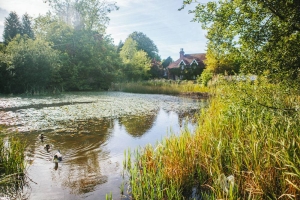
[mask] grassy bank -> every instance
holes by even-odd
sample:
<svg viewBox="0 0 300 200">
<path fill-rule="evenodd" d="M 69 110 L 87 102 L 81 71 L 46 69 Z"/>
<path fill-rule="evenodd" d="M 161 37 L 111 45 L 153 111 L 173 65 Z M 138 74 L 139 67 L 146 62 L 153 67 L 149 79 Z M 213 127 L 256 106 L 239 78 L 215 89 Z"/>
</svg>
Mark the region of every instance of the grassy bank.
<svg viewBox="0 0 300 200">
<path fill-rule="evenodd" d="M 2 136 L 4 131 L 4 127 L 0 127 L 0 196 L 3 197 L 5 196 L 13 199 L 18 197 L 25 183 L 25 173 L 24 175 L 25 166 L 24 157 L 25 143 L 20 141 L 17 137 L 6 137 Z"/>
<path fill-rule="evenodd" d="M 187 92 L 208 92 L 209 88 L 201 86 L 200 84 L 196 84 L 192 81 L 177 81 L 161 79 L 156 79 L 158 80 L 143 81 L 135 82 L 123 83 L 113 84 L 111 88 L 113 90 L 135 93 L 157 94 L 163 94 L 176 95 Z"/>
<path fill-rule="evenodd" d="M 199 119 L 199 126 L 195 133 L 184 131 L 181 136 L 164 139 L 161 143 L 154 147 L 150 146 L 126 154 L 126 160 L 124 164 L 129 174 L 131 196 L 135 199 L 186 199 L 192 197 L 207 199 L 300 199 L 300 189 L 300 98 L 299 92 L 259 80 L 255 83 L 228 83 L 218 85 L 214 91 L 214 96 L 210 101 L 210 106 L 207 110 L 203 110 Z"/>
</svg>

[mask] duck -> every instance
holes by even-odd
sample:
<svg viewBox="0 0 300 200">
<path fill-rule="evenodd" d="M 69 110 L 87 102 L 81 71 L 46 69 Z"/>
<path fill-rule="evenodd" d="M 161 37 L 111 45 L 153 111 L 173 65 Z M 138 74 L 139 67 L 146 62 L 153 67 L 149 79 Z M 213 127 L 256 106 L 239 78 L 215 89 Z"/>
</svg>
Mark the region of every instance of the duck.
<svg viewBox="0 0 300 200">
<path fill-rule="evenodd" d="M 44 134 L 40 134 L 39 137 L 42 141 L 44 138 Z"/>
<path fill-rule="evenodd" d="M 60 150 L 58 150 L 54 155 L 54 160 L 57 159 L 58 161 L 62 161 L 62 156 L 60 152 Z"/>
<path fill-rule="evenodd" d="M 48 152 L 49 152 L 50 146 L 51 145 L 47 144 L 44 146 L 44 149 Z"/>
</svg>

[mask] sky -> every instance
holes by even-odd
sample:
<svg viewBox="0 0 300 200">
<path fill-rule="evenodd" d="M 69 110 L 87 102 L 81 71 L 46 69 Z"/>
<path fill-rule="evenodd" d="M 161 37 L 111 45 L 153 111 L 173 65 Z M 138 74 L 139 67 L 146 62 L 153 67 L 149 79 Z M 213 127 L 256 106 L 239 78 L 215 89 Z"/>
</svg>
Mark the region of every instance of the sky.
<svg viewBox="0 0 300 200">
<path fill-rule="evenodd" d="M 182 0 L 115 0 L 120 9 L 109 13 L 110 22 L 106 31 L 113 39 L 115 44 L 118 44 L 120 40 L 125 41 L 129 34 L 135 31 L 144 33 L 146 35 L 151 39 L 158 48 L 160 57 L 165 60 L 169 55 L 176 61 L 179 57 L 180 48 L 183 48 L 186 54 L 197 53 L 205 53 L 207 40 L 205 37 L 206 33 L 205 31 L 201 29 L 201 24 L 194 22 L 190 22 L 193 18 L 193 14 L 188 14 L 188 10 L 193 8 L 197 5 L 195 3 L 180 11 L 177 10 L 182 6 Z M 32 17 L 36 17 L 40 14 L 45 14 L 50 9 L 45 0 L 0 0 L 0 33 L 3 34 L 5 17 L 12 11 L 16 11 L 20 18 L 23 14 L 27 13 Z M 206 3 L 210 0 L 198 0 L 202 3 Z"/>
</svg>

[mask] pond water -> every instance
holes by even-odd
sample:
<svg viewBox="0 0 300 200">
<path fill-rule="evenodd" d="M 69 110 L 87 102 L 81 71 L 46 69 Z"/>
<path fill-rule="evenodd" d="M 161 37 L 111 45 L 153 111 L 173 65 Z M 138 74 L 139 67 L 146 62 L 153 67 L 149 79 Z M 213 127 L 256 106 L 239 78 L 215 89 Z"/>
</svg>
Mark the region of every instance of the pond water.
<svg viewBox="0 0 300 200">
<path fill-rule="evenodd" d="M 30 179 L 30 186 L 24 191 L 24 195 L 31 199 L 105 199 L 105 195 L 112 192 L 114 199 L 121 199 L 120 186 L 123 180 L 122 173 L 124 150 L 142 147 L 148 144 L 154 145 L 163 138 L 171 134 L 180 134 L 180 130 L 186 127 L 193 130 L 196 124 L 192 120 L 195 113 L 207 103 L 180 97 L 164 95 L 151 95 L 116 92 L 85 92 L 83 93 L 68 93 L 56 96 L 38 97 L 10 97 L 0 98 L 0 124 L 4 124 L 12 131 L 18 131 L 17 136 L 26 141 L 27 147 L 26 151 L 27 175 Z M 56 166 L 53 162 L 53 156 L 58 149 L 64 157 Z M 37 136 L 42 133 L 46 136 L 43 141 Z M 50 151 L 43 149 L 46 144 L 50 145 Z"/>
</svg>

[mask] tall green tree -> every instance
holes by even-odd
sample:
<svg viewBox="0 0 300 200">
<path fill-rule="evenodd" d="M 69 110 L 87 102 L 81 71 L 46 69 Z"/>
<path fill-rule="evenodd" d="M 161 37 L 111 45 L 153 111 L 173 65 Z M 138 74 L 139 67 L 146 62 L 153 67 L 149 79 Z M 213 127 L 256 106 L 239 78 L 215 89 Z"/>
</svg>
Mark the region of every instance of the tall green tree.
<svg viewBox="0 0 300 200">
<path fill-rule="evenodd" d="M 146 80 L 150 77 L 150 73 L 151 61 L 148 57 L 146 52 L 139 50 L 133 56 L 129 63 L 127 63 L 126 73 L 129 80 L 135 80 L 133 81 L 142 80 Z"/>
<path fill-rule="evenodd" d="M 26 34 L 29 38 L 34 39 L 34 33 L 32 27 L 31 19 L 29 15 L 26 13 L 25 13 L 22 18 L 22 35 L 25 35 Z"/>
<path fill-rule="evenodd" d="M 120 40 L 118 46 L 116 48 L 117 53 L 120 53 L 121 50 L 124 45 L 125 44 L 121 41 L 123 40 Z"/>
<path fill-rule="evenodd" d="M 141 80 L 148 79 L 150 76 L 150 71 L 151 61 L 146 52 L 142 50 L 138 50 L 138 43 L 130 37 L 128 37 L 125 41 L 125 42 L 120 52 L 120 57 L 122 60 L 124 65 L 123 70 L 129 80 Z"/>
<path fill-rule="evenodd" d="M 137 50 L 142 50 L 148 54 L 149 58 L 159 60 L 160 62 L 160 58 L 158 55 L 158 49 L 157 47 L 151 39 L 143 33 L 141 32 L 132 32 L 128 37 L 128 38 L 132 38 L 137 44 Z"/>
<path fill-rule="evenodd" d="M 51 48 L 48 42 L 40 39 L 33 40 L 26 36 L 17 35 L 8 45 L 5 51 L 5 62 L 7 65 L 7 69 L 12 76 L 10 80 L 10 92 L 16 93 L 33 92 L 38 92 L 51 88 L 48 88 L 50 84 L 53 73 L 58 70 L 60 66 L 59 59 L 59 52 Z"/>
<path fill-rule="evenodd" d="M 172 64 L 173 60 L 169 55 L 169 57 L 164 60 L 163 60 L 162 64 L 163 68 L 167 68 L 170 64 L 171 62 Z"/>
<path fill-rule="evenodd" d="M 77 29 L 81 29 L 97 31 L 99 33 L 105 33 L 106 27 L 108 25 L 109 21 L 108 13 L 114 10 L 117 10 L 118 8 L 115 3 L 113 3 L 103 0 L 53 0 L 49 1 L 56 14 L 64 21 L 68 24 L 72 26 Z"/>
<path fill-rule="evenodd" d="M 10 75 L 8 69 L 7 71 L 8 66 L 5 60 L 6 60 L 7 55 L 6 57 L 5 52 L 5 46 L 4 44 L 0 44 L 0 93 L 9 93 L 9 87 Z"/>
<path fill-rule="evenodd" d="M 201 23 L 203 28 L 208 31 L 207 38 L 209 39 L 208 46 L 212 53 L 219 54 L 211 57 L 217 58 L 220 54 L 223 58 L 230 54 L 231 62 L 239 61 L 242 71 L 246 73 L 265 74 L 270 78 L 276 80 L 287 80 L 294 82 L 300 79 L 300 4 L 298 0 L 289 0 L 291 1 L 281 0 L 276 1 L 268 0 L 251 0 L 247 1 L 241 0 L 221 0 L 217 2 L 213 1 L 203 4 L 198 4 L 193 11 L 189 11 L 195 15 L 194 20 Z M 190 4 L 193 0 L 185 0 L 183 4 Z"/>
<path fill-rule="evenodd" d="M 19 19 L 19 17 L 16 12 L 10 12 L 8 17 L 6 19 L 5 17 L 4 30 L 3 35 L 4 43 L 7 45 L 17 34 L 21 34 L 22 32 L 22 27 L 21 23 Z"/>
<path fill-rule="evenodd" d="M 138 45 L 136 41 L 129 37 L 129 38 L 126 39 L 124 44 L 121 49 L 120 54 L 120 56 L 123 62 L 126 63 L 130 62 L 130 59 L 131 61 L 134 55 L 138 50 L 137 49 L 137 45 Z"/>
<path fill-rule="evenodd" d="M 78 29 L 69 25 L 58 17 L 47 14 L 49 15 L 39 17 L 36 21 L 36 33 L 37 37 L 41 37 L 53 44 L 52 48 L 58 50 L 62 53 L 60 59 L 62 66 L 60 69 L 60 76 L 62 80 L 64 90 L 89 90 L 108 89 L 111 83 L 121 76 L 120 70 L 121 60 L 111 39 L 93 30 Z"/>
</svg>

